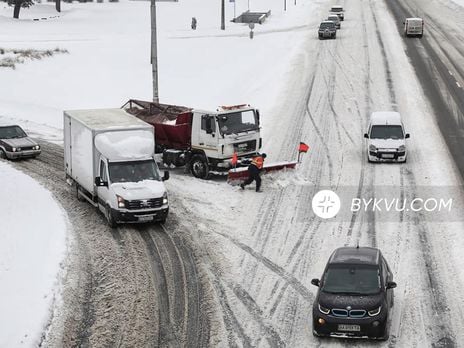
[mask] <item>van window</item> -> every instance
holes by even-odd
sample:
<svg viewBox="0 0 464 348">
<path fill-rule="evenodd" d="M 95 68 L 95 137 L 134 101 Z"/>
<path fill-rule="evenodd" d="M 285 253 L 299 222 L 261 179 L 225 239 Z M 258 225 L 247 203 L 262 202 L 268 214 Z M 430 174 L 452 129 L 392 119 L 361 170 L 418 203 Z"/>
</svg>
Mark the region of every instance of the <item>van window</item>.
<svg viewBox="0 0 464 348">
<path fill-rule="evenodd" d="M 105 161 L 101 160 L 100 167 L 100 177 L 102 182 L 108 182 L 108 179 Z"/>
<path fill-rule="evenodd" d="M 373 139 L 403 139 L 404 137 L 403 129 L 401 125 L 375 125 L 371 127 L 370 138 Z"/>
</svg>

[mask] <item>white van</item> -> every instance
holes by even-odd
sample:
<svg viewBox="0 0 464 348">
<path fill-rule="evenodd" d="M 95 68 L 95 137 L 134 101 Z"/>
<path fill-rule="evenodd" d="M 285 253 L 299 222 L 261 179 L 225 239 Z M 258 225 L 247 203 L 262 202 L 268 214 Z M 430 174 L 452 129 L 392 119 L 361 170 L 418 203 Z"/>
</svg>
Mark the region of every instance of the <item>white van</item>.
<svg viewBox="0 0 464 348">
<path fill-rule="evenodd" d="M 385 111 L 381 112 L 373 112 L 371 115 L 368 131 L 363 137 L 367 139 L 366 144 L 366 148 L 369 162 L 381 162 L 385 161 L 406 162 L 407 155 L 405 138 L 406 139 L 410 137 L 409 133 L 405 133 L 400 114 L 398 112 Z"/>
<path fill-rule="evenodd" d="M 413 36 L 423 37 L 424 25 L 424 20 L 421 18 L 406 18 L 404 22 L 403 21 L 404 27 L 404 34 L 406 37 Z"/>
</svg>

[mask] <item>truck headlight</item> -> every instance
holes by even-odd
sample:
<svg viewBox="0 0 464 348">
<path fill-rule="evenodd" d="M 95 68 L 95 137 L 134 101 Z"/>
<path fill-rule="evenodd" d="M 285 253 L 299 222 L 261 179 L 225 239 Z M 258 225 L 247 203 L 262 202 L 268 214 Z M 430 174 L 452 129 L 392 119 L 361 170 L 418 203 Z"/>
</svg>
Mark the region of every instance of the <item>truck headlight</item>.
<svg viewBox="0 0 464 348">
<path fill-rule="evenodd" d="M 373 145 L 369 145 L 369 151 L 376 152 L 377 150 L 376 146 Z"/>
<path fill-rule="evenodd" d="M 380 312 L 382 307 L 380 305 L 379 307 L 372 310 L 370 310 L 368 311 L 368 315 L 372 317 L 378 315 Z"/>
<path fill-rule="evenodd" d="M 125 201 L 121 196 L 117 195 L 116 195 L 119 209 L 120 208 L 125 208 Z"/>
<path fill-rule="evenodd" d="M 405 152 L 405 145 L 400 145 L 398 148 L 398 152 Z"/>
<path fill-rule="evenodd" d="M 318 305 L 319 311 L 324 314 L 329 314 L 330 310 L 330 309 L 323 307 L 319 304 Z"/>
<path fill-rule="evenodd" d="M 163 196 L 163 205 L 169 204 L 168 203 L 168 197 L 166 191 Z"/>
</svg>

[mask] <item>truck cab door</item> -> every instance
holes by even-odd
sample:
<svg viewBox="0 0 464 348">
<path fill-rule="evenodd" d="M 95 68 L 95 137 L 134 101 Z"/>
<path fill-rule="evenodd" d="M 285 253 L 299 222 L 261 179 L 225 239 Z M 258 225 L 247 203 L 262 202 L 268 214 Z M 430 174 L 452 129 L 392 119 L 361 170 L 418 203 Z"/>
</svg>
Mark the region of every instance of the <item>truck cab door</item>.
<svg viewBox="0 0 464 348">
<path fill-rule="evenodd" d="M 204 150 L 205 152 L 217 152 L 218 136 L 218 131 L 216 121 L 216 117 L 213 115 L 202 114 L 200 120 L 200 125 L 198 141 L 198 146 Z M 215 156 L 210 156 L 207 154 L 208 157 L 217 157 Z"/>
<path fill-rule="evenodd" d="M 104 158 L 100 158 L 99 165 L 99 171 L 100 185 L 97 185 L 98 203 L 99 208 L 102 212 L 106 212 L 106 202 L 110 201 L 109 183 L 108 166 L 107 162 Z"/>
</svg>

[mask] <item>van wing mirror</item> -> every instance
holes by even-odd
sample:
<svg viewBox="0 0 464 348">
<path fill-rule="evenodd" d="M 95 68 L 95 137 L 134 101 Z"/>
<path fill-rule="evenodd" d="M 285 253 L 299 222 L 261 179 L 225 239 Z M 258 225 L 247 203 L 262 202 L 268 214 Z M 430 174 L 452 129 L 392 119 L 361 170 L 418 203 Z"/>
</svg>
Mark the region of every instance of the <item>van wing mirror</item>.
<svg viewBox="0 0 464 348">
<path fill-rule="evenodd" d="M 393 289 L 397 287 L 397 286 L 396 282 L 387 282 L 387 284 L 386 288 L 389 289 Z"/>
<path fill-rule="evenodd" d="M 168 180 L 170 176 L 169 171 L 164 171 L 164 174 L 162 179 L 163 181 L 167 181 Z"/>
<path fill-rule="evenodd" d="M 367 133 L 365 133 L 364 136 L 364 138 L 368 139 L 369 137 Z"/>
<path fill-rule="evenodd" d="M 108 183 L 106 182 L 101 180 L 101 177 L 96 177 L 95 180 L 95 185 L 100 187 L 104 186 L 108 186 Z"/>
<path fill-rule="evenodd" d="M 311 280 L 311 284 L 316 286 L 319 287 L 320 285 L 320 280 L 316 278 Z"/>
<path fill-rule="evenodd" d="M 410 138 L 410 134 L 408 133 L 406 133 L 405 136 L 406 139 Z"/>
</svg>

